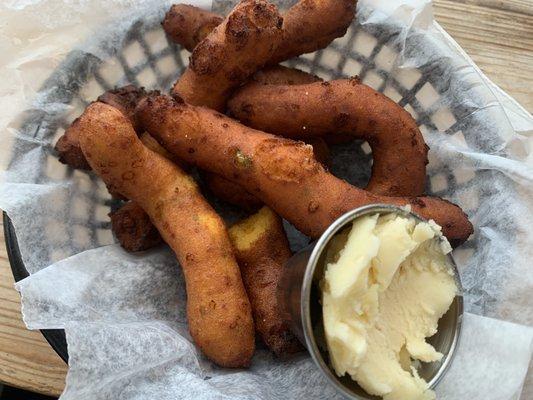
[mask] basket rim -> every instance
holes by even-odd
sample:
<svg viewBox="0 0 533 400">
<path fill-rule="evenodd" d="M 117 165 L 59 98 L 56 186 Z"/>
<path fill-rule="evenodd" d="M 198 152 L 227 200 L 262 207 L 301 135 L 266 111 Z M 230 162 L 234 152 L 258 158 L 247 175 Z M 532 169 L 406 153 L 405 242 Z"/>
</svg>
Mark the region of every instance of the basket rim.
<svg viewBox="0 0 533 400">
<path fill-rule="evenodd" d="M 28 277 L 29 274 L 25 267 L 19 247 L 14 227 L 7 213 L 4 210 L 3 217 L 4 235 L 9 263 L 15 282 L 18 282 Z M 68 358 L 69 358 L 65 332 L 63 329 L 41 329 L 40 331 L 45 339 L 64 362 L 68 364 Z"/>
</svg>

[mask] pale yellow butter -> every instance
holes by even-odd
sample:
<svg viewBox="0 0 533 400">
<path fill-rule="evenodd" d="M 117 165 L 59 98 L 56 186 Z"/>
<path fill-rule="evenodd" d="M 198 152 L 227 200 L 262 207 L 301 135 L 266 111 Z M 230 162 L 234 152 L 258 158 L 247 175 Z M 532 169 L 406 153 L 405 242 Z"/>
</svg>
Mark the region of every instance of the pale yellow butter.
<svg viewBox="0 0 533 400">
<path fill-rule="evenodd" d="M 438 241 L 436 233 L 440 228 L 434 223 L 423 223 L 393 214 L 359 217 L 354 223 L 349 233 L 334 238 L 334 245 L 341 249 L 334 255 L 328 254 L 329 260 L 321 283 L 324 327 L 331 363 L 338 376 L 349 374 L 368 393 L 382 396 L 387 400 L 411 400 L 434 399 L 435 395 L 428 387 L 412 365 L 414 360 L 429 362 L 441 360 L 442 356 L 425 339 L 436 333 L 438 320 L 449 308 L 458 290 L 452 273 L 446 262 L 446 254 L 452 250 L 448 243 Z"/>
</svg>

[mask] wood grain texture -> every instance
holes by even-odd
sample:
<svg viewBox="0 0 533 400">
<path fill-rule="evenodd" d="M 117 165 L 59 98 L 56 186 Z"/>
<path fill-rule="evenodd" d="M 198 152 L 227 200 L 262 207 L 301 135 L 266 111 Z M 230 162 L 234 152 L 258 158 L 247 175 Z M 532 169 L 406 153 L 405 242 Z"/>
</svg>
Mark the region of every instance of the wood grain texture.
<svg viewBox="0 0 533 400">
<path fill-rule="evenodd" d="M 14 288 L 14 281 L 7 256 L 3 234 L 3 226 L 0 218 L 0 230 L 1 234 L 0 247 L 0 382 L 13 386 L 48 395 L 58 396 L 63 391 L 67 366 L 48 344 L 40 332 L 27 330 L 22 320 L 20 308 L 20 296 Z"/>
<path fill-rule="evenodd" d="M 533 112 L 533 31 L 533 0 L 511 0 L 507 1 L 491 0 L 434 0 L 434 10 L 435 18 L 469 55 L 480 68 L 490 79 L 513 97 L 530 112 Z"/>
<path fill-rule="evenodd" d="M 533 15 L 533 8 L 531 0 L 510 0 L 512 1 L 504 0 L 449 0 L 457 3 L 469 5 L 476 5 L 495 10 L 512 11 L 523 14 L 528 15 Z"/>
<path fill-rule="evenodd" d="M 529 112 L 533 111 L 533 0 L 435 0 L 434 9 L 436 19 L 473 59 L 489 78 L 518 100 Z M 21 320 L 19 295 L 13 287 L 13 282 L 2 234 L 0 248 L 0 381 L 15 386 L 46 394 L 58 395 L 63 391 L 66 366 L 50 347 L 38 331 L 28 331 Z"/>
</svg>

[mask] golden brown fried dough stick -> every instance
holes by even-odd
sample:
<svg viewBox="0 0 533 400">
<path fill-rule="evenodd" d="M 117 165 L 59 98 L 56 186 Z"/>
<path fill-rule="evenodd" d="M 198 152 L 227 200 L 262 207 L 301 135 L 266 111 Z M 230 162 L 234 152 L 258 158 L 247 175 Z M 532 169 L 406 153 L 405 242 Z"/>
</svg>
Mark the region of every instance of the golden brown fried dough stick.
<svg viewBox="0 0 533 400">
<path fill-rule="evenodd" d="M 223 201 L 241 208 L 250 212 L 255 212 L 264 204 L 257 197 L 249 193 L 236 183 L 216 174 L 206 171 L 201 171 L 200 173 L 203 180 L 213 195 Z"/>
<path fill-rule="evenodd" d="M 79 145 L 79 118 L 76 118 L 61 137 L 57 141 L 54 149 L 57 152 L 59 161 L 75 169 L 90 170 L 90 167 Z"/>
<path fill-rule="evenodd" d="M 223 22 L 224 18 L 216 14 L 190 5 L 182 4 L 172 5 L 166 15 L 162 24 L 163 28 L 171 40 L 186 48 L 188 51 L 192 52 L 198 43 L 204 39 L 219 25 Z"/>
<path fill-rule="evenodd" d="M 251 211 L 257 210 L 263 203 L 256 197 L 242 189 L 239 185 L 218 175 L 205 171 L 201 174 L 207 185 L 215 196 L 229 203 L 240 207 L 246 210 Z M 299 84 L 320 81 L 320 78 L 302 71 L 281 66 L 273 66 L 257 72 L 252 79 L 255 82 L 263 84 L 286 84 L 284 85 Z M 330 158 L 329 149 L 324 141 L 319 138 L 312 138 L 308 141 L 315 149 L 315 153 L 319 162 L 326 166 L 329 166 Z"/>
<path fill-rule="evenodd" d="M 312 146 L 313 152 L 315 158 L 325 169 L 329 169 L 331 166 L 331 155 L 329 147 L 327 143 L 320 137 L 310 138 L 305 142 Z"/>
<path fill-rule="evenodd" d="M 314 19 L 318 18 L 319 12 L 325 7 L 330 7 L 331 1 L 320 4 L 315 1 L 310 1 L 306 7 L 304 2 L 287 14 L 284 24 L 288 31 L 284 33 L 284 41 L 273 57 L 273 61 L 280 58 L 287 57 L 282 53 L 293 53 L 295 56 L 327 47 L 331 41 L 338 37 L 343 36 L 352 19 L 355 12 L 356 1 L 333 2 L 334 7 L 345 7 L 349 10 L 349 14 L 343 14 L 343 18 L 331 18 L 323 21 L 332 25 L 324 36 L 320 29 L 315 29 L 318 25 L 312 26 L 306 22 L 298 27 L 294 21 L 301 20 L 302 7 Z M 180 4 L 172 6 L 163 23 L 163 27 L 165 31 L 173 41 L 192 51 L 197 44 L 217 25 L 222 21 L 222 17 L 193 6 Z M 296 69 L 284 67 L 271 61 L 268 65 L 274 65 L 258 72 L 252 77 L 252 81 L 264 84 L 304 84 L 322 80 L 315 76 Z M 352 142 L 353 136 L 337 134 L 333 136 L 327 136 L 326 141 L 331 144 Z M 297 44 L 290 36 L 288 32 L 293 32 L 301 28 L 303 36 L 309 39 L 302 44 Z M 332 17 L 337 9 L 329 8 L 328 17 Z M 317 35 L 316 41 L 312 40 L 312 35 Z M 316 2 L 320 8 L 314 7 Z M 390 193 L 393 195 L 402 193 Z"/>
<path fill-rule="evenodd" d="M 146 250 L 159 244 L 162 238 L 157 239 L 151 232 L 158 231 L 149 223 L 149 219 L 140 206 L 133 202 L 129 202 L 111 214 L 112 229 L 122 247 L 129 251 L 135 251 Z M 237 184 L 218 175 L 202 170 L 202 177 L 215 196 L 231 204 L 239 206 L 248 211 L 257 211 L 263 204 L 258 198 L 248 193 Z M 309 142 L 313 147 L 314 154 L 317 160 L 326 168 L 330 166 L 330 157 L 328 145 L 319 138 L 314 138 Z M 171 160 L 177 158 L 161 147 L 148 133 L 143 133 L 140 138 L 147 147 Z"/>
<path fill-rule="evenodd" d="M 441 225 L 444 233 L 452 244 L 457 245 L 465 241 L 472 232 L 472 225 L 459 207 L 442 199 L 431 197 L 388 197 L 374 194 L 357 188 L 326 172 L 313 155 L 312 147 L 303 143 L 281 138 L 249 128 L 221 114 L 205 108 L 192 106 L 167 96 L 154 95 L 143 99 L 137 108 L 136 115 L 142 126 L 170 152 L 199 167 L 221 175 L 238 183 L 307 235 L 317 237 L 337 218 L 347 211 L 368 204 L 381 203 L 411 206 L 414 212 Z"/>
<path fill-rule="evenodd" d="M 214 195 L 222 200 L 251 212 L 256 211 L 263 205 L 259 199 L 247 192 L 237 184 L 221 176 L 204 171 L 200 171 L 203 179 L 208 187 Z M 184 163 L 175 156 L 162 147 L 157 141 L 146 132 L 139 136 L 144 145 L 175 163 L 185 171 L 189 171 L 189 166 Z M 325 149 L 320 150 L 324 153 L 327 149 L 327 144 Z"/>
<path fill-rule="evenodd" d="M 278 356 L 285 356 L 304 350 L 301 345 L 282 318 L 278 304 L 276 292 L 283 266 L 291 256 L 289 244 L 284 231 L 281 218 L 267 207 L 263 207 L 259 212 L 232 226 L 228 231 L 233 244 L 245 286 L 251 303 L 256 329 L 267 346 Z"/>
<path fill-rule="evenodd" d="M 155 231 L 159 235 L 147 216 L 139 205 L 133 202 L 129 202 L 111 214 L 112 230 L 122 247 L 129 251 L 137 251 L 146 250 L 159 244 L 162 238 L 156 238 Z M 237 184 L 227 179 L 213 173 L 202 171 L 202 176 L 210 190 L 219 198 L 231 204 L 239 206 L 248 211 L 257 211 L 263 204 L 258 198 L 248 193 Z M 313 147 L 315 157 L 326 169 L 330 164 L 330 155 L 328 145 L 320 138 L 314 138 L 309 142 Z M 150 149 L 175 162 L 176 157 L 161 147 L 157 141 L 147 133 L 143 133 L 140 137 L 142 142 Z"/>
<path fill-rule="evenodd" d="M 133 202 L 128 202 L 117 210 L 109 214 L 111 221 L 113 232 L 120 244 L 124 249 L 130 252 L 134 252 L 147 250 L 156 246 L 162 242 L 162 238 L 156 228 L 151 222 L 149 217 L 137 203 Z"/>
<path fill-rule="evenodd" d="M 312 83 L 323 81 L 319 77 L 294 68 L 290 68 L 280 65 L 265 68 L 259 71 L 251 77 L 251 82 L 264 85 L 295 85 Z"/>
<path fill-rule="evenodd" d="M 281 219 L 268 208 L 264 206 L 260 211 L 245 219 L 233 226 L 228 231 L 240 269 L 244 285 L 250 301 L 256 330 L 260 335 L 265 344 L 280 358 L 303 350 L 302 346 L 290 331 L 288 326 L 281 317 L 277 301 L 276 289 L 284 263 L 290 258 L 291 254 L 282 224 Z M 138 204 L 130 202 L 111 215 L 114 231 L 118 225 L 119 230 L 115 232 L 120 243 L 127 251 L 137 251 L 146 250 L 159 244 L 162 240 L 157 230 L 150 221 L 148 216 Z"/>
<path fill-rule="evenodd" d="M 255 196 L 249 193 L 236 183 L 221 176 L 207 171 L 201 171 L 201 175 L 206 184 L 214 195 L 218 198 L 228 203 L 242 208 L 248 211 L 257 211 L 263 205 L 262 201 Z M 331 163 L 329 148 L 325 141 L 320 138 L 309 138 L 308 143 L 313 146 L 315 157 L 325 168 L 329 168 Z"/>
<path fill-rule="evenodd" d="M 344 134 L 351 134 L 355 137 L 367 140 L 372 149 L 373 159 L 372 175 L 367 190 L 375 193 L 387 195 L 420 195 L 424 193 L 428 149 L 414 119 L 400 106 L 382 94 L 363 84 L 357 78 L 293 86 L 250 84 L 238 91 L 228 104 L 230 113 L 245 124 L 256 129 L 292 138 L 305 138 L 317 136 Z"/>
<path fill-rule="evenodd" d="M 85 158 L 79 144 L 80 129 L 77 118 L 59 139 L 55 147 L 59 157 L 59 161 L 76 169 L 90 170 L 90 167 Z M 108 91 L 98 97 L 97 101 L 108 104 L 116 108 L 122 112 L 134 123 L 133 113 L 138 101 L 147 94 L 143 88 L 138 88 L 132 85 L 128 85 L 123 87 Z"/>
<path fill-rule="evenodd" d="M 283 40 L 268 65 L 273 65 L 297 56 L 325 48 L 336 38 L 344 36 L 355 15 L 357 0 L 300 0 L 284 14 L 283 35 Z"/>
<path fill-rule="evenodd" d="M 207 185 L 215 196 L 229 203 L 240 207 L 246 210 L 253 211 L 261 207 L 262 202 L 253 195 L 248 193 L 235 183 L 218 175 L 205 171 L 201 174 Z M 320 78 L 302 71 L 281 66 L 270 67 L 258 72 L 253 76 L 252 81 L 264 84 L 286 84 L 284 85 L 307 83 L 320 81 Z M 330 159 L 329 149 L 324 141 L 319 138 L 312 138 L 308 141 L 315 149 L 318 161 L 325 165 L 329 165 Z"/>
<path fill-rule="evenodd" d="M 254 329 L 250 306 L 224 223 L 202 197 L 194 181 L 173 163 L 142 144 L 128 119 L 117 109 L 102 103 L 91 104 L 80 118 L 81 131 L 80 140 L 81 147 L 91 167 L 107 184 L 138 204 L 144 209 L 165 240 L 174 251 L 183 269 L 187 292 L 187 311 L 191 335 L 202 351 L 217 364 L 227 367 L 243 367 L 249 365 L 254 349 Z"/>
<path fill-rule="evenodd" d="M 113 212 L 109 214 L 111 221 L 111 228 L 114 235 L 120 244 L 126 251 L 133 252 L 148 250 L 158 245 L 162 242 L 161 236 L 142 207 L 133 201 L 129 201 Z M 152 137 L 148 133 L 144 132 L 139 137 L 142 142 L 146 147 L 170 160 L 183 169 L 188 167 L 165 149 Z"/>
<path fill-rule="evenodd" d="M 163 23 L 164 27 L 175 25 L 180 25 L 174 33 L 188 44 L 200 36 L 199 32 L 206 32 L 205 23 L 209 26 L 217 19 L 213 16 L 209 17 L 209 13 L 191 6 L 178 6 L 171 8 Z M 207 172 L 203 174 L 208 186 L 215 195 L 223 200 L 248 210 L 255 210 L 262 205 L 261 201 L 245 191 L 236 184 L 220 176 Z M 300 71 L 279 66 L 258 74 L 256 81 L 288 84 L 308 82 L 315 82 L 318 78 Z M 208 101 L 212 94 L 213 88 L 207 88 L 207 92 L 197 88 L 191 88 L 197 98 L 193 99 L 189 96 L 184 96 L 188 101 L 198 105 L 210 105 Z M 222 51 L 226 54 L 232 53 L 231 42 L 227 40 L 219 45 Z M 235 21 L 240 12 L 236 9 L 228 19 L 230 21 Z M 267 43 L 260 43 L 267 39 L 263 35 L 258 38 L 259 43 L 255 44 L 260 48 Z M 245 54 L 239 54 L 242 63 L 246 64 Z M 184 34 L 189 31 L 199 33 L 192 36 Z M 248 72 L 254 72 L 249 64 Z M 192 83 L 195 87 L 198 82 Z M 223 93 L 220 98 L 222 101 Z M 234 82 L 238 84 L 243 82 Z"/>
<path fill-rule="evenodd" d="M 280 65 L 269 67 L 267 67 L 259 71 L 251 78 L 249 82 L 244 85 L 243 89 L 250 85 L 260 84 L 265 85 L 298 85 L 318 82 L 322 82 L 323 80 L 317 76 L 305 72 L 295 68 L 290 68 Z M 340 144 L 352 142 L 355 139 L 353 135 L 337 133 L 333 135 L 324 135 L 324 144 Z M 305 142 L 312 143 L 309 139 Z"/>
<path fill-rule="evenodd" d="M 191 56 L 189 66 L 174 86 L 173 93 L 180 96 L 191 104 L 204 106 L 218 110 L 223 110 L 227 99 L 232 90 L 245 81 L 269 60 L 282 38 L 282 24 L 283 20 L 279 14 L 276 7 L 264 0 L 242 0 L 221 24 L 210 33 L 194 50 Z"/>
<path fill-rule="evenodd" d="M 156 139 L 152 137 L 149 133 L 145 132 L 139 135 L 141 141 L 146 147 L 155 152 L 172 161 L 184 171 L 188 171 L 190 168 L 190 166 L 181 161 L 179 158 L 169 152 L 158 143 Z"/>
<path fill-rule="evenodd" d="M 280 316 L 277 304 L 276 287 L 280 277 L 282 267 L 291 255 L 287 239 L 280 218 L 264 206 L 259 212 L 233 226 L 229 231 L 230 238 L 235 250 L 244 285 L 250 301 L 256 329 L 269 348 L 280 357 L 303 350 L 299 342 L 292 334 Z M 112 228 L 121 245 L 128 251 L 140 251 L 149 249 L 161 243 L 161 236 L 142 208 L 136 202 L 129 202 L 111 214 Z M 144 145 L 153 151 L 171 160 L 177 158 L 161 147 L 148 133 L 143 133 L 140 138 Z M 242 203 L 256 202 L 255 210 L 262 206 L 260 200 L 250 195 L 250 198 L 238 201 Z M 247 194 L 241 187 L 230 181 L 224 179 L 225 182 L 235 186 L 234 195 Z M 318 139 L 314 144 L 326 157 L 327 146 Z M 228 191 L 227 185 L 220 190 Z"/>
<path fill-rule="evenodd" d="M 317 76 L 305 72 L 295 68 L 290 68 L 280 65 L 269 67 L 267 67 L 259 71 L 251 78 L 249 82 L 244 85 L 243 89 L 250 85 L 260 84 L 265 85 L 298 85 L 318 82 L 322 82 L 323 80 Z M 355 139 L 353 135 L 337 133 L 333 135 L 324 135 L 324 144 L 340 144 L 352 142 Z M 311 143 L 309 139 L 305 141 Z"/>
<path fill-rule="evenodd" d="M 147 250 L 156 246 L 162 242 L 162 238 L 146 213 L 136 202 L 131 201 L 124 204 L 117 210 L 109 214 L 111 221 L 112 230 L 120 245 L 126 250 L 132 252 Z M 170 160 L 183 169 L 184 164 L 160 145 L 155 139 L 146 132 L 143 132 L 139 137 L 142 143 L 149 149 L 157 153 Z"/>
<path fill-rule="evenodd" d="M 273 65 L 293 57 L 325 48 L 335 39 L 344 35 L 354 17 L 356 6 L 356 0 L 301 0 L 287 11 L 284 16 L 283 31 L 283 38 L 281 43 L 269 60 L 268 64 Z M 170 38 L 190 51 L 205 37 L 210 29 L 214 29 L 216 22 L 223 20 L 218 14 L 207 12 L 191 5 L 173 5 L 163 21 L 163 28 Z"/>
</svg>

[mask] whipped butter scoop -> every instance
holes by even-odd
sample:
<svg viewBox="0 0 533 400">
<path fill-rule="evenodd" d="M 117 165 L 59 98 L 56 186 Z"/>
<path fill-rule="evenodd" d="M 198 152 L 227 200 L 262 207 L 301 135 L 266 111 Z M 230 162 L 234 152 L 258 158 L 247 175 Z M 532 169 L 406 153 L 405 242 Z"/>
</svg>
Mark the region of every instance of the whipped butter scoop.
<svg viewBox="0 0 533 400">
<path fill-rule="evenodd" d="M 348 376 L 355 381 L 369 394 L 381 396 L 387 400 L 411 400 L 434 399 L 435 395 L 416 371 L 420 363 L 429 363 L 441 360 L 443 355 L 425 340 L 437 333 L 438 321 L 449 309 L 458 291 L 453 271 L 447 263 L 447 255 L 451 250 L 450 244 L 440 235 L 440 228 L 432 222 L 418 221 L 411 217 L 394 213 L 384 214 L 374 213 L 359 217 L 332 238 L 326 250 L 325 271 L 320 283 L 324 331 L 330 364 L 337 376 Z"/>
</svg>

